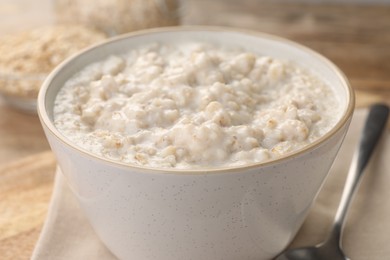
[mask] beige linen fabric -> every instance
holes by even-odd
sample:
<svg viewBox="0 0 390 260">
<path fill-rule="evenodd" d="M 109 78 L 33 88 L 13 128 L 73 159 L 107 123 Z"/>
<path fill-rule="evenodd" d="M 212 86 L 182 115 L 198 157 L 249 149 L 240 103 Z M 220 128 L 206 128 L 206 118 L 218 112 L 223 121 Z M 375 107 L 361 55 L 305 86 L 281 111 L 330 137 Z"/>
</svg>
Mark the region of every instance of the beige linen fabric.
<svg viewBox="0 0 390 260">
<path fill-rule="evenodd" d="M 354 260 L 378 260 L 387 259 L 390 254 L 390 171 L 390 145 L 389 130 L 387 129 L 370 163 L 349 213 L 348 221 L 345 228 L 343 241 L 345 250 L 349 257 Z M 75 198 L 66 185 L 58 168 L 54 190 L 47 218 L 39 240 L 32 256 L 33 260 L 51 259 L 55 260 L 70 259 L 74 260 L 91 259 L 116 259 L 99 240 L 81 210 Z M 302 228 L 290 247 L 314 244 L 323 240 L 331 224 L 339 201 L 354 148 L 358 141 L 363 123 L 367 113 L 367 110 L 357 110 L 355 114 L 349 131 L 329 176 L 309 214 Z"/>
</svg>

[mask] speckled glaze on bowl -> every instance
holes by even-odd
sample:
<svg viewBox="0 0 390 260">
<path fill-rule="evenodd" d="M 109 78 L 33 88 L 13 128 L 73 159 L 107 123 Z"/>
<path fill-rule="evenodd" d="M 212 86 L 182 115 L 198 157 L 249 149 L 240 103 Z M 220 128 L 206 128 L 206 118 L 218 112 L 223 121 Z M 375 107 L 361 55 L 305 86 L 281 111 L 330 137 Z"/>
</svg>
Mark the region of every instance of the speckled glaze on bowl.
<svg viewBox="0 0 390 260">
<path fill-rule="evenodd" d="M 63 63 L 45 81 L 38 99 L 38 112 L 45 132 L 63 173 L 99 237 L 114 254 L 121 259 L 149 260 L 153 259 L 166 260 L 200 259 L 205 260 L 259 260 L 272 258 L 288 245 L 300 227 L 328 172 L 346 133 L 354 107 L 354 98 L 352 90 L 343 74 L 328 60 L 316 53 L 300 45 L 277 37 L 259 33 L 224 28 L 196 27 L 177 27 L 137 32 L 116 38 L 89 49 Z M 301 65 L 310 69 L 329 83 L 336 93 L 341 105 L 340 120 L 332 130 L 317 141 L 303 149 L 270 162 L 237 167 L 195 170 L 181 170 L 132 166 L 100 157 L 82 149 L 69 142 L 53 125 L 53 103 L 57 93 L 67 79 L 90 63 L 101 60 L 111 54 L 117 54 L 149 42 L 174 42 L 198 40 L 228 45 L 242 46 L 255 52 L 276 57 L 293 60 Z"/>
</svg>

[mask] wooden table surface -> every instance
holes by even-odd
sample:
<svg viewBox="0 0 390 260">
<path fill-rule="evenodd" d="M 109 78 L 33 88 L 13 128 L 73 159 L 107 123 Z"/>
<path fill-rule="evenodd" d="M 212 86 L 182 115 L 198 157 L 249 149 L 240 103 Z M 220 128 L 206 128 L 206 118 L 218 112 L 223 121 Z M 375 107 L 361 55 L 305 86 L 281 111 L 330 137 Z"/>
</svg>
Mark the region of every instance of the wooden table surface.
<svg viewBox="0 0 390 260">
<path fill-rule="evenodd" d="M 344 71 L 356 91 L 358 107 L 363 107 L 378 101 L 390 103 L 390 5 L 324 4 L 271 3 L 271 1 L 247 0 L 187 0 L 183 9 L 183 24 L 218 25 L 247 28 L 279 35 L 301 43 L 321 53 L 330 59 Z M 25 114 L 8 107 L 0 100 L 0 259 L 29 259 L 44 221 L 52 189 L 55 161 L 44 135 L 37 116 Z M 8 4 L 0 3 L 0 16 L 17 14 L 27 8 L 15 8 L 14 3 L 44 5 L 47 11 L 47 0 L 38 2 L 25 0 L 17 0 Z M 0 35 L 11 28 L 3 24 L 0 28 Z M 14 18 L 10 23 L 17 23 L 29 22 Z M 35 7 L 39 11 L 44 9 Z M 30 15 L 26 19 L 34 17 Z"/>
</svg>

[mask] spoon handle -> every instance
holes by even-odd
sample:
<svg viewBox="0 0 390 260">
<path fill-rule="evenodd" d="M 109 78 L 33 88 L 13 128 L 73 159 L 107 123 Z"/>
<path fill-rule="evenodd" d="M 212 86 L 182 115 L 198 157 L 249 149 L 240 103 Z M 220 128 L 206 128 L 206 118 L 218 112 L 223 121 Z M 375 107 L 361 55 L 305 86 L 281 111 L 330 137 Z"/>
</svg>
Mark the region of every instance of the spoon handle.
<svg viewBox="0 0 390 260">
<path fill-rule="evenodd" d="M 334 221 L 333 229 L 328 240 L 333 240 L 339 242 L 342 234 L 343 223 L 347 214 L 347 211 L 350 204 L 360 182 L 362 176 L 374 149 L 386 125 L 389 112 L 389 106 L 382 104 L 376 104 L 371 107 L 364 126 L 358 146 L 354 154 L 342 196 Z"/>
</svg>

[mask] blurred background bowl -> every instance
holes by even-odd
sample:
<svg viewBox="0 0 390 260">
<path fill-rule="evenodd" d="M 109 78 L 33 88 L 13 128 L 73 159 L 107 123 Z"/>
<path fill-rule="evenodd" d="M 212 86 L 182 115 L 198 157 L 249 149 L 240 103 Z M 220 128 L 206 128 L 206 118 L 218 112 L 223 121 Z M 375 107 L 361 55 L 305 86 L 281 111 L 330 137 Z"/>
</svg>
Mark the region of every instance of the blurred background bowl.
<svg viewBox="0 0 390 260">
<path fill-rule="evenodd" d="M 33 1 L 17 0 L 0 2 L 2 22 L 0 24 L 0 95 L 8 105 L 29 113 L 35 113 L 36 107 L 36 100 L 39 89 L 44 79 L 59 63 L 80 50 L 101 40 L 93 33 L 99 33 L 106 37 L 146 28 L 178 25 L 180 21 L 180 1 L 176 0 L 115 0 L 111 1 L 99 0 L 42 0 L 42 4 L 36 5 Z M 89 42 L 88 36 L 92 37 Z M 19 21 L 29 21 L 23 23 Z"/>
<path fill-rule="evenodd" d="M 31 74 L 9 73 L 0 73 L 0 94 L 4 101 L 10 106 L 25 112 L 29 113 L 36 114 L 37 91 L 44 80 L 48 74 Z M 25 91 L 16 91 L 19 89 Z"/>
</svg>

